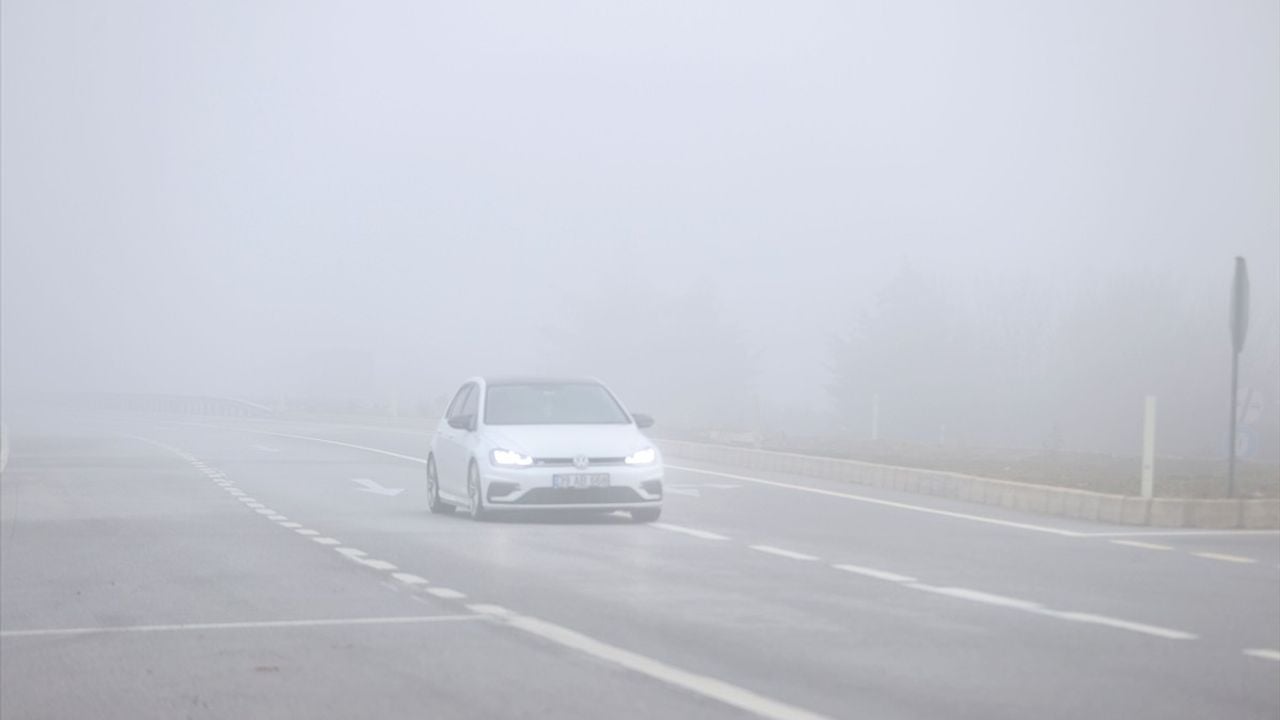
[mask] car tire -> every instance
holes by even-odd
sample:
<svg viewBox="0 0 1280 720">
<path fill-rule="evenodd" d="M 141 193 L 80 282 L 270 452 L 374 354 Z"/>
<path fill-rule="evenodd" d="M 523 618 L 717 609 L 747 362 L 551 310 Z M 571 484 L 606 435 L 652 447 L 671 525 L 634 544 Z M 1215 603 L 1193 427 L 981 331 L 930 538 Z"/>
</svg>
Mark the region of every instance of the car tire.
<svg viewBox="0 0 1280 720">
<path fill-rule="evenodd" d="M 661 507 L 651 507 L 631 510 L 629 511 L 632 521 L 636 523 L 645 523 L 657 521 L 661 514 Z"/>
<path fill-rule="evenodd" d="M 453 514 L 454 506 L 441 500 L 439 496 L 439 490 L 438 473 L 433 455 L 428 455 L 426 468 L 427 480 L 428 508 L 434 514 Z"/>
<path fill-rule="evenodd" d="M 476 521 L 484 521 L 488 515 L 484 506 L 482 486 L 477 464 L 472 460 L 469 465 L 467 487 L 471 506 L 470 511 L 471 518 Z"/>
</svg>

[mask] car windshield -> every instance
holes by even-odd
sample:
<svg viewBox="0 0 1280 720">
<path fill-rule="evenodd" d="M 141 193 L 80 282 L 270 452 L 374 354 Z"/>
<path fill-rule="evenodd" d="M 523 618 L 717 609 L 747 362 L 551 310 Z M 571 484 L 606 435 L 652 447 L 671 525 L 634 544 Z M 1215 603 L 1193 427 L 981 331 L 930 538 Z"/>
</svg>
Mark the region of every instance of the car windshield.
<svg viewBox="0 0 1280 720">
<path fill-rule="evenodd" d="M 489 385 L 485 403 L 485 423 L 492 425 L 610 424 L 630 423 L 630 419 L 609 392 L 601 385 L 590 383 L 532 383 Z"/>
</svg>

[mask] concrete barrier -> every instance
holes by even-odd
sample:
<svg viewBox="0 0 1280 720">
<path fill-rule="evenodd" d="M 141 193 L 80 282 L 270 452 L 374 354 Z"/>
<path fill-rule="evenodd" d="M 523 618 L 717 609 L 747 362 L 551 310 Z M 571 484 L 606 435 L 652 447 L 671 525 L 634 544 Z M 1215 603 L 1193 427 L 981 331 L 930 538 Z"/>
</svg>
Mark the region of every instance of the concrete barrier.
<svg viewBox="0 0 1280 720">
<path fill-rule="evenodd" d="M 1121 524 L 1166 527 L 1280 529 L 1280 499 L 1216 499 L 1144 498 L 996 479 L 958 473 L 780 452 L 670 440 L 657 440 L 664 455 L 764 472 L 778 472 L 937 496 L 1043 514 Z"/>
</svg>

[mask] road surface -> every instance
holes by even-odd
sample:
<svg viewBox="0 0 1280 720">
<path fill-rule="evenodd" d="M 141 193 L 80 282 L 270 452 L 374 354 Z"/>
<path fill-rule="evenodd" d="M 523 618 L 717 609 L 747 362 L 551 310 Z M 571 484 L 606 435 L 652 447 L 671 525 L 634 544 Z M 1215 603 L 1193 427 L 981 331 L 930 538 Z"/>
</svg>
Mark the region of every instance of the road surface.
<svg viewBox="0 0 1280 720">
<path fill-rule="evenodd" d="M 7 718 L 353 718 L 1026 718 L 1280 718 L 1280 534 L 1165 531 L 1070 521 L 820 480 L 668 460 L 668 498 L 660 523 L 636 526 L 622 516 L 482 522 L 427 514 L 424 487 L 425 433 L 400 428 L 279 421 L 101 418 L 9 420 L 10 453 L 0 488 L 0 716 Z"/>
</svg>

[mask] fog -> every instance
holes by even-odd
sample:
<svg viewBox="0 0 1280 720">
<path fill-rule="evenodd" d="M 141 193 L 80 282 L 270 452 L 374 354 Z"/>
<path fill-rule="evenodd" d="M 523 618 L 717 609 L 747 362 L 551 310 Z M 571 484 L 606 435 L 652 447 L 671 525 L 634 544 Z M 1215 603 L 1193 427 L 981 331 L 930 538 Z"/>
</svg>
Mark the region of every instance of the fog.
<svg viewBox="0 0 1280 720">
<path fill-rule="evenodd" d="M 1136 453 L 1144 394 L 1161 398 L 1162 453 L 1222 455 L 1230 363 L 1227 309 L 1233 257 L 1250 262 L 1253 314 L 1240 383 L 1266 397 L 1257 457 L 1275 459 L 1280 381 L 1280 6 L 1273 2 L 845 3 L 100 3 L 5 1 L 2 20 L 2 377 L 5 396 L 54 390 L 226 395 L 279 405 L 356 403 L 430 415 L 466 376 L 489 373 L 586 373 L 609 381 L 632 408 L 656 414 L 661 429 L 868 436 L 875 401 L 881 437 L 913 442 Z"/>
</svg>

